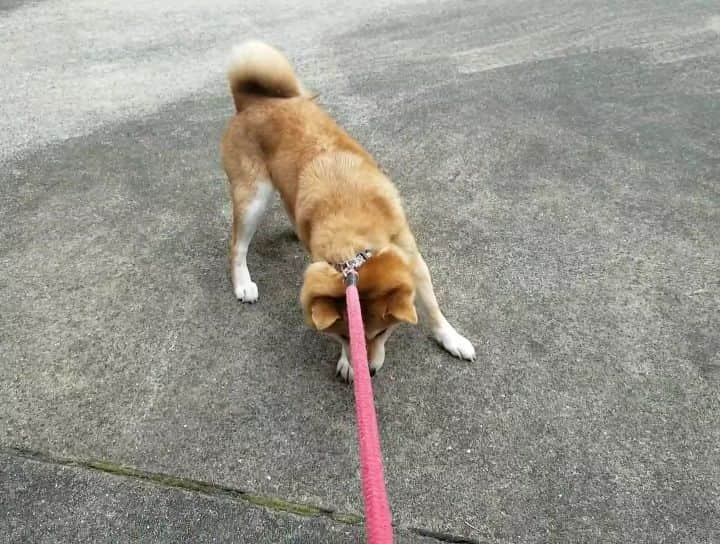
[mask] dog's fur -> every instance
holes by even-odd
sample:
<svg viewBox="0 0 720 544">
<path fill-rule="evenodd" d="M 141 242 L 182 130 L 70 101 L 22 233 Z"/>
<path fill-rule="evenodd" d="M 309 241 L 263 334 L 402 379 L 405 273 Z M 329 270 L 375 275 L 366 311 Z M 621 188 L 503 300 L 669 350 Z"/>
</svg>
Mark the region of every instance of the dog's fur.
<svg viewBox="0 0 720 544">
<path fill-rule="evenodd" d="M 397 190 L 380 170 L 368 152 L 333 121 L 316 103 L 297 78 L 287 59 L 275 49 L 263 43 L 252 41 L 235 48 L 228 76 L 237 113 L 230 122 L 221 144 L 223 163 L 229 180 L 233 211 L 230 253 L 232 280 L 236 297 L 243 302 L 256 302 L 259 292 L 246 266 L 248 248 L 260 218 L 274 190 L 279 192 L 298 236 L 309 252 L 313 262 L 306 270 L 301 295 L 301 302 L 309 325 L 334 337 L 343 347 L 336 371 L 347 381 L 352 381 L 352 370 L 348 361 L 347 328 L 344 317 L 344 288 L 342 276 L 332 265 L 352 258 L 359 252 L 370 249 L 374 254 L 359 270 L 359 289 L 372 373 L 384 363 L 386 339 L 401 322 L 417 323 L 415 300 L 439 343 L 457 358 L 474 359 L 474 347 L 450 325 L 438 307 L 428 269 L 417 248 L 407 223 Z"/>
</svg>

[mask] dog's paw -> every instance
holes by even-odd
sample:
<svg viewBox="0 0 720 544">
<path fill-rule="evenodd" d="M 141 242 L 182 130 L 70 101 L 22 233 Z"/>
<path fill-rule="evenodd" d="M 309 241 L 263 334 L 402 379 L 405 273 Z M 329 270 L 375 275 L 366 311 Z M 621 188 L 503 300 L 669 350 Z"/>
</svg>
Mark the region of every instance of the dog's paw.
<svg viewBox="0 0 720 544">
<path fill-rule="evenodd" d="M 337 364 L 336 369 L 336 376 L 340 377 L 347 383 L 352 383 L 354 374 L 351 364 L 344 353 L 340 357 Z"/>
<path fill-rule="evenodd" d="M 385 357 L 385 351 L 384 346 L 376 346 L 373 352 L 372 357 L 370 361 L 369 367 L 370 375 L 373 376 L 381 369 L 384 363 Z"/>
<path fill-rule="evenodd" d="M 249 303 L 253 303 L 257 301 L 259 295 L 257 286 L 255 282 L 249 281 L 250 282 L 240 283 L 236 284 L 234 288 L 234 292 L 237 299 L 243 302 Z"/>
<path fill-rule="evenodd" d="M 443 347 L 447 351 L 456 357 L 468 360 L 474 360 L 476 355 L 475 349 L 470 341 L 458 333 L 452 326 L 449 325 L 435 332 L 435 338 Z"/>
</svg>

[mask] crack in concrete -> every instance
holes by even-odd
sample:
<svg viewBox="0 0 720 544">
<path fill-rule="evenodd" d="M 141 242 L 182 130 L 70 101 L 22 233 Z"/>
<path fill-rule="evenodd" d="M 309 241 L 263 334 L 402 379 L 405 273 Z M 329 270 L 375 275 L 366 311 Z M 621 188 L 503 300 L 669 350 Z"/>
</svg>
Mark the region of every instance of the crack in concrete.
<svg viewBox="0 0 720 544">
<path fill-rule="evenodd" d="M 105 460 L 59 457 L 49 453 L 16 446 L 0 447 L 0 453 L 51 465 L 76 467 L 141 481 L 172 489 L 197 493 L 207 496 L 228 499 L 238 502 L 243 502 L 275 512 L 283 512 L 305 517 L 324 517 L 333 521 L 349 525 L 357 525 L 364 522 L 364 518 L 359 514 L 341 512 L 311 504 L 283 499 L 279 497 L 247 491 L 214 483 L 149 471 Z M 408 527 L 406 531 L 442 542 L 468 544 L 481 544 L 478 540 L 466 537 L 443 533 L 421 528 Z"/>
<path fill-rule="evenodd" d="M 454 544 L 481 544 L 479 540 L 469 537 L 454 535 L 447 533 L 438 532 L 421 528 L 411 528 L 413 527 L 407 529 L 420 536 L 437 540 L 443 542 Z"/>
<path fill-rule="evenodd" d="M 219 484 L 175 476 L 163 473 L 152 472 L 104 460 L 71 458 L 58 457 L 49 453 L 41 452 L 19 447 L 11 447 L 0 450 L 6 453 L 49 464 L 78 467 L 156 484 L 170 488 L 199 493 L 208 496 L 227 498 L 237 501 L 242 501 L 274 511 L 286 512 L 306 517 L 326 517 L 345 524 L 358 524 L 362 522 L 362 516 L 350 513 L 344 513 L 310 504 L 286 500 L 275 496 L 255 493 Z"/>
</svg>

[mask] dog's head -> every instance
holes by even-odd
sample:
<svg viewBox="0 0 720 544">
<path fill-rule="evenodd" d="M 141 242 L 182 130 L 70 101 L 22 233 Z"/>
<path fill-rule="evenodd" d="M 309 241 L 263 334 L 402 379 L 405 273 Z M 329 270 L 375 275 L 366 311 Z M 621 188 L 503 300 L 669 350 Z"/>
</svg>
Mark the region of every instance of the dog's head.
<svg viewBox="0 0 720 544">
<path fill-rule="evenodd" d="M 358 269 L 358 287 L 368 348 L 369 353 L 373 353 L 373 344 L 380 337 L 386 338 L 394 327 L 403 322 L 417 324 L 417 313 L 414 305 L 415 289 L 410 268 L 393 249 L 384 249 L 374 255 Z M 345 339 L 349 336 L 346 318 L 345 289 L 342 274 L 329 264 L 324 262 L 315 262 L 307 268 L 301 293 L 301 301 L 308 324 L 317 330 Z"/>
</svg>

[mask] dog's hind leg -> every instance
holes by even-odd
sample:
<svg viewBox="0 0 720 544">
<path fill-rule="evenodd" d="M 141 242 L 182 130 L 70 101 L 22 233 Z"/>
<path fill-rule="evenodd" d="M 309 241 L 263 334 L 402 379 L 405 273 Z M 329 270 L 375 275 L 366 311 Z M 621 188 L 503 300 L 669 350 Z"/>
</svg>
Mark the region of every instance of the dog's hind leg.
<svg viewBox="0 0 720 544">
<path fill-rule="evenodd" d="M 247 264 L 247 255 L 249 246 L 258 224 L 273 194 L 273 188 L 269 181 L 260 177 L 243 177 L 230 180 L 233 215 L 230 250 L 230 261 L 232 280 L 235 296 L 241 301 L 251 303 L 258 300 L 258 289 L 256 283 L 252 281 Z"/>
</svg>

